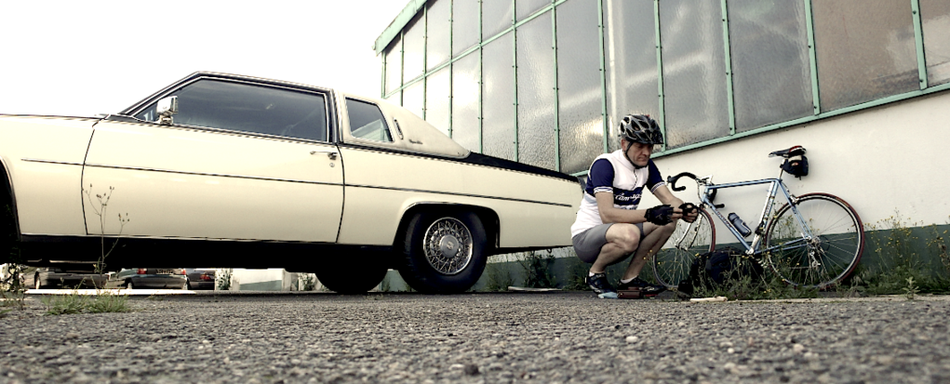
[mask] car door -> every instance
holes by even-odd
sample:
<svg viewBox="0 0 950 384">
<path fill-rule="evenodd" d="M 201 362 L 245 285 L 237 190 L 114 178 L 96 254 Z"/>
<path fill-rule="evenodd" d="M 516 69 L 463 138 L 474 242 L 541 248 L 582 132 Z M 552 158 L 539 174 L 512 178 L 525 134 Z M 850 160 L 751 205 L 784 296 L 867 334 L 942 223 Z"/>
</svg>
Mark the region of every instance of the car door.
<svg viewBox="0 0 950 384">
<path fill-rule="evenodd" d="M 178 99 L 179 111 L 170 124 L 158 124 L 154 105 L 136 114 L 136 119 L 104 120 L 96 125 L 85 162 L 82 182 L 87 233 L 162 238 L 336 242 L 343 205 L 343 168 L 337 147 L 328 141 L 330 99 L 329 93 L 213 78 L 200 78 L 169 92 Z"/>
</svg>

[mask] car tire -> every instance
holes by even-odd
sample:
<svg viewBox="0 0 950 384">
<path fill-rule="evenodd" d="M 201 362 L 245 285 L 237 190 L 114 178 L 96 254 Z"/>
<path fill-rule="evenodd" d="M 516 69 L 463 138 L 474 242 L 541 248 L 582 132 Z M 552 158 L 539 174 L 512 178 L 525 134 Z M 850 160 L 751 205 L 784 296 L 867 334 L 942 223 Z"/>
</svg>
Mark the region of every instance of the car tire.
<svg viewBox="0 0 950 384">
<path fill-rule="evenodd" d="M 366 252 L 348 253 L 342 258 L 320 262 L 315 272 L 318 281 L 331 291 L 343 294 L 360 294 L 365 293 L 379 285 L 385 277 L 389 269 L 378 254 Z"/>
<path fill-rule="evenodd" d="M 134 283 L 131 280 L 127 282 L 126 287 L 128 289 L 135 289 Z"/>
<path fill-rule="evenodd" d="M 402 248 L 402 262 L 399 270 L 402 277 L 413 289 L 426 293 L 459 293 L 470 289 L 477 281 L 484 271 L 487 258 L 485 254 L 486 232 L 480 218 L 472 212 L 460 211 L 440 212 L 442 213 L 428 212 L 417 213 L 408 223 Z"/>
</svg>

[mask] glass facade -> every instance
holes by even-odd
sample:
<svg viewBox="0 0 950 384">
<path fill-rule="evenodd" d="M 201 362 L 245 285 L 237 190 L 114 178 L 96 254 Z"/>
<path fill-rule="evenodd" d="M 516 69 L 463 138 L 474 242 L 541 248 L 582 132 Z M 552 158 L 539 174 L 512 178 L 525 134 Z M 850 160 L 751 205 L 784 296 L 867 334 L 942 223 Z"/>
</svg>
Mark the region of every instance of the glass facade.
<svg viewBox="0 0 950 384">
<path fill-rule="evenodd" d="M 950 2 L 943 0 L 920 0 L 920 9 L 922 21 L 928 80 L 931 85 L 941 84 L 950 82 L 950 39 L 948 35 L 950 31 Z"/>
<path fill-rule="evenodd" d="M 813 0 L 813 9 L 820 93 L 823 111 L 838 109 L 889 96 L 918 89 L 918 74 L 912 11 L 910 2 L 889 0 Z"/>
<path fill-rule="evenodd" d="M 554 121 L 556 100 L 555 96 L 554 55 L 551 17 L 549 12 L 542 17 L 534 18 L 517 30 L 517 49 L 518 133 L 518 160 L 524 163 L 553 169 L 555 161 L 554 151 L 555 143 L 555 126 Z"/>
<path fill-rule="evenodd" d="M 380 53 L 385 64 L 382 81 L 383 97 L 410 109 L 473 151 L 574 174 L 583 174 L 595 155 L 617 149 L 615 121 L 627 113 L 647 113 L 659 121 L 667 142 L 655 156 L 678 152 L 911 97 L 950 89 L 950 3 L 945 0 L 732 0 L 698 2 L 693 0 L 634 1 L 628 0 L 429 0 L 410 18 L 402 20 Z"/>
</svg>

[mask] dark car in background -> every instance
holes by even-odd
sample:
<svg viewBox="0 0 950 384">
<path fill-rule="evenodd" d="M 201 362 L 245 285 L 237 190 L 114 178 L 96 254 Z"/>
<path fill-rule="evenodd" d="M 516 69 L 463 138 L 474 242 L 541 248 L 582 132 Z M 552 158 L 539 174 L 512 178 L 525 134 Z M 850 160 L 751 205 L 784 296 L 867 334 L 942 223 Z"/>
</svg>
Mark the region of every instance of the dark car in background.
<svg viewBox="0 0 950 384">
<path fill-rule="evenodd" d="M 188 281 L 187 276 L 184 269 L 152 268 L 138 268 L 136 269 L 122 269 L 115 275 L 113 279 L 118 286 L 130 289 L 187 289 Z"/>
<path fill-rule="evenodd" d="M 215 290 L 216 274 L 214 269 L 199 269 L 187 268 L 185 269 L 187 280 L 187 289 L 194 290 Z"/>
<path fill-rule="evenodd" d="M 60 265 L 56 267 L 39 268 L 34 272 L 32 288 L 37 289 L 76 288 L 87 288 L 92 289 L 104 287 L 108 278 L 107 274 L 89 273 L 88 268 L 65 265 Z"/>
</svg>

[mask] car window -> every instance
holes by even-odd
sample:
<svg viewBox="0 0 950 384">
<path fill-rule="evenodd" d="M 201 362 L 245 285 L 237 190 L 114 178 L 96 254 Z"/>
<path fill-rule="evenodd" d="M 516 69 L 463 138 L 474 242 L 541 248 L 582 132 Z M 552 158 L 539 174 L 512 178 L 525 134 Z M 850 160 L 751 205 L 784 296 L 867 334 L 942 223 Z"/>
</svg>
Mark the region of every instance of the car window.
<svg viewBox="0 0 950 384">
<path fill-rule="evenodd" d="M 173 118 L 175 124 L 217 128 L 313 140 L 327 141 L 327 128 L 326 99 L 323 94 L 306 93 L 268 87 L 211 80 L 201 80 L 188 85 L 172 94 L 178 97 L 179 111 Z M 136 115 L 138 119 L 154 122 L 158 120 L 155 114 L 155 104 L 146 110 Z"/>
<path fill-rule="evenodd" d="M 351 133 L 354 137 L 385 142 L 392 142 L 393 140 L 381 111 L 375 104 L 369 103 L 347 98 L 346 103 Z"/>
</svg>

